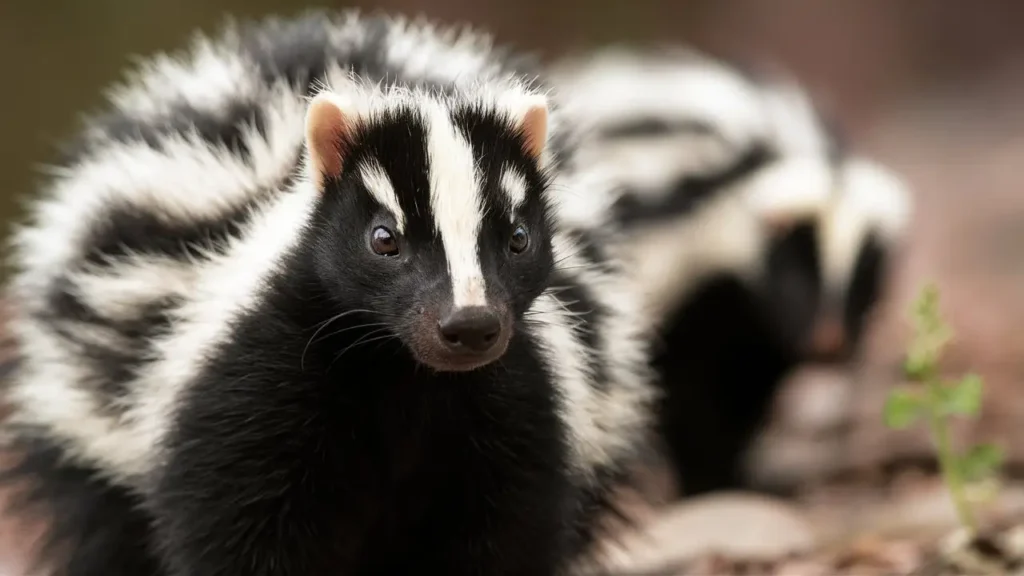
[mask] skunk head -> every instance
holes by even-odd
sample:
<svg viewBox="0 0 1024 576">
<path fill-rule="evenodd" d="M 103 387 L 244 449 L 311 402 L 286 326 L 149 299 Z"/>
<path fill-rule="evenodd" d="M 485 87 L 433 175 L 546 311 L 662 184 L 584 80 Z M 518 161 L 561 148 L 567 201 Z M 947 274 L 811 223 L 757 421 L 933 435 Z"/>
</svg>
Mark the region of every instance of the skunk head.
<svg viewBox="0 0 1024 576">
<path fill-rule="evenodd" d="M 901 246 L 908 226 L 911 210 L 910 196 L 902 180 L 886 167 L 862 158 L 850 157 L 844 160 L 838 169 L 839 192 L 821 221 L 819 242 L 821 293 L 816 324 L 807 341 L 807 347 L 814 355 L 827 357 L 837 353 L 845 355 L 855 352 L 867 321 L 882 296 L 886 278 L 891 268 L 890 264 Z"/>
<path fill-rule="evenodd" d="M 439 371 L 470 371 L 502 357 L 519 322 L 536 297 L 547 288 L 554 265 L 546 176 L 548 105 L 544 96 L 513 85 L 503 92 L 443 95 L 404 89 L 379 90 L 350 86 L 322 91 L 311 100 L 306 122 L 307 176 L 322 196 L 309 232 L 313 273 L 334 307 L 323 315 L 354 314 L 363 323 L 380 329 L 379 335 L 396 337 L 417 361 Z"/>
<path fill-rule="evenodd" d="M 820 158 L 791 161 L 775 169 L 778 178 L 757 195 L 759 216 L 768 224 L 764 279 L 765 309 L 783 344 L 793 353 L 811 361 L 842 361 L 855 353 L 868 317 L 880 298 L 887 270 L 886 264 L 901 241 L 909 216 L 909 196 L 896 176 L 881 166 L 860 158 L 847 157 L 836 167 Z"/>
</svg>

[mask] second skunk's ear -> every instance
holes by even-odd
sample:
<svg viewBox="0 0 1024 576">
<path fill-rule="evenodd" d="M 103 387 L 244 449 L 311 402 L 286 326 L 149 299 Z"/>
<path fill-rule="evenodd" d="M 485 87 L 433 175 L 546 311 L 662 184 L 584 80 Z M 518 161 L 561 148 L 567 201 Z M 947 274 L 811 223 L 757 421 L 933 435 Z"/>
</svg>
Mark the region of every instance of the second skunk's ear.
<svg viewBox="0 0 1024 576">
<path fill-rule="evenodd" d="M 520 104 L 518 117 L 521 129 L 526 141 L 526 152 L 535 159 L 539 159 L 547 146 L 548 128 L 548 105 L 547 98 L 542 95 L 528 95 Z"/>
<path fill-rule="evenodd" d="M 309 169 L 311 178 L 318 188 L 322 190 L 328 177 L 341 175 L 356 119 L 353 105 L 335 92 L 323 91 L 313 98 L 307 111 L 305 123 L 305 134 L 309 157 Z"/>
</svg>

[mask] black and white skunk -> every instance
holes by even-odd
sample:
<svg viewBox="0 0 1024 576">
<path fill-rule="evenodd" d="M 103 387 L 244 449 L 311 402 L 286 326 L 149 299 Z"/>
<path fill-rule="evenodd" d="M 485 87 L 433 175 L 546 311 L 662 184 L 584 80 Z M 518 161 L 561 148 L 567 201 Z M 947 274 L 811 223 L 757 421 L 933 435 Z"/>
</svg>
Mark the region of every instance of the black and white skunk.
<svg viewBox="0 0 1024 576">
<path fill-rule="evenodd" d="M 19 513 L 49 520 L 48 538 L 36 557 L 49 573 L 71 576 L 404 574 L 560 574 L 587 549 L 614 488 L 644 437 L 650 400 L 648 340 L 619 267 L 580 243 L 570 203 L 560 203 L 551 190 L 574 190 L 560 168 L 572 146 L 558 145 L 557 110 L 527 60 L 493 44 L 487 34 L 381 15 L 319 14 L 232 27 L 214 40 L 200 38 L 189 53 L 150 59 L 129 82 L 113 91 L 111 110 L 90 120 L 14 239 L 13 324 L 21 358 L 10 393 L 12 446 L 25 456 L 6 476 L 22 485 Z"/>
<path fill-rule="evenodd" d="M 618 196 L 607 213 L 614 219 L 601 225 L 617 232 L 603 236 L 631 262 L 651 320 L 661 335 L 655 363 L 667 393 L 661 405 L 660 428 L 684 495 L 748 486 L 743 469 L 745 454 L 762 424 L 783 376 L 802 361 L 848 362 L 855 355 L 866 318 L 880 298 L 889 257 L 899 245 L 909 216 L 909 199 L 900 180 L 883 167 L 846 152 L 799 85 L 780 76 L 757 80 L 700 52 L 678 47 L 655 49 L 610 47 L 566 58 L 550 67 L 551 78 L 564 105 L 563 118 L 586 129 L 576 154 L 581 165 L 598 164 L 618 183 Z"/>
</svg>

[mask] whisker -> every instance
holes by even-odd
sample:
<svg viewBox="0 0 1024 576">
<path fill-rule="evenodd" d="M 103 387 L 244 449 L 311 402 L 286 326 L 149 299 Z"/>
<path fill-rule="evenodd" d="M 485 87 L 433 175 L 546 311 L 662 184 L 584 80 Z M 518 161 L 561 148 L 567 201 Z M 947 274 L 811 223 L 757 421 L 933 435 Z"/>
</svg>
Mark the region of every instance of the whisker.
<svg viewBox="0 0 1024 576">
<path fill-rule="evenodd" d="M 396 339 L 399 337 L 394 334 L 385 334 L 385 335 L 367 339 L 360 339 L 348 346 L 336 355 L 328 367 L 328 370 L 347 352 L 358 345 L 364 345 L 376 342 L 392 339 Z"/>
<path fill-rule="evenodd" d="M 588 263 L 589 264 L 584 264 L 569 266 L 561 266 L 554 269 L 557 271 L 565 271 L 570 270 L 588 268 L 592 268 L 596 265 Z"/>
<path fill-rule="evenodd" d="M 300 370 L 304 371 L 304 360 L 309 348 L 313 341 L 319 333 L 333 322 L 351 314 L 360 312 L 373 314 L 377 314 L 373 311 L 362 309 L 355 309 L 342 312 L 318 324 L 319 326 L 307 342 L 300 357 Z"/>
<path fill-rule="evenodd" d="M 321 341 L 331 337 L 348 331 L 362 328 L 377 327 L 385 327 L 389 325 L 381 322 L 373 322 L 375 323 L 370 323 L 347 327 L 321 336 L 315 341 Z"/>
<path fill-rule="evenodd" d="M 370 337 L 380 333 L 386 329 L 384 328 L 380 328 L 375 330 L 372 330 L 361 336 L 354 342 L 350 344 L 343 349 L 336 356 L 340 356 L 352 348 L 358 345 Z"/>
<path fill-rule="evenodd" d="M 321 328 L 325 325 L 350 314 L 357 313 L 368 313 L 373 314 L 374 312 L 370 310 L 360 309 L 352 309 L 340 313 L 327 319 L 319 322 L 309 328 Z"/>
</svg>

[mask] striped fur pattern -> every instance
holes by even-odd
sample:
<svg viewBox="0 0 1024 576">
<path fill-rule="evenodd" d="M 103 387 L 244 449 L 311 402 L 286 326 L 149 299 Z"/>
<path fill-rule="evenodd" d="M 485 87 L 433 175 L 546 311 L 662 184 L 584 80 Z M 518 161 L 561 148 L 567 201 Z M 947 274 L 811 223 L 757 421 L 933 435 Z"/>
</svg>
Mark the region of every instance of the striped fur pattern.
<svg viewBox="0 0 1024 576">
<path fill-rule="evenodd" d="M 611 220 L 600 223 L 604 241 L 631 263 L 650 323 L 662 336 L 655 363 L 668 393 L 662 404 L 661 426 L 681 477 L 684 495 L 745 485 L 740 463 L 781 379 L 799 361 L 845 362 L 853 356 L 866 318 L 881 295 L 887 261 L 900 244 L 909 221 L 910 203 L 903 183 L 886 168 L 850 152 L 798 83 L 782 74 L 755 78 L 709 56 L 684 47 L 636 48 L 617 46 L 566 58 L 551 67 L 552 82 L 564 103 L 563 117 L 582 128 L 575 159 L 582 167 L 595 162 L 604 165 L 613 191 L 597 211 Z"/>
<path fill-rule="evenodd" d="M 569 139 L 529 60 L 494 44 L 485 33 L 350 11 L 232 26 L 216 39 L 197 38 L 190 51 L 147 59 L 125 83 L 110 92 L 110 110 L 90 118 L 80 138 L 71 144 L 14 242 L 13 328 L 22 351 L 11 394 L 13 446 L 28 455 L 9 477 L 35 483 L 24 503 L 59 507 L 44 552 L 53 574 L 356 574 L 431 568 L 453 574 L 555 574 L 582 552 L 644 433 L 650 390 L 644 327 L 619 267 L 577 231 L 582 203 L 567 201 L 590 176 L 565 174 Z M 469 307 L 501 318 L 508 349 L 496 360 L 473 369 L 445 370 L 436 331 L 447 315 Z M 328 126 L 312 111 L 311 102 L 334 98 L 341 122 Z M 522 229 L 527 247 L 513 255 L 509 242 Z M 547 123 L 523 120 L 538 110 Z M 532 155 L 530 136 L 542 139 Z M 340 160 L 341 173 L 325 173 Z"/>
</svg>

